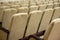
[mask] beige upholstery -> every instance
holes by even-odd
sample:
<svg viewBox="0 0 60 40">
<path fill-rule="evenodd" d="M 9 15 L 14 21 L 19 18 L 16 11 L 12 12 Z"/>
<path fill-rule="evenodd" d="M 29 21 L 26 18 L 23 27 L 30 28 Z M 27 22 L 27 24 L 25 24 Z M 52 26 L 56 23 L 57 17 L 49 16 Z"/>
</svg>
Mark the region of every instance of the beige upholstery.
<svg viewBox="0 0 60 40">
<path fill-rule="evenodd" d="M 0 40 L 6 40 L 7 34 L 4 32 L 0 30 Z"/>
<path fill-rule="evenodd" d="M 2 22 L 3 14 L 3 10 L 9 8 L 9 6 L 0 6 L 0 22 Z"/>
<path fill-rule="evenodd" d="M 17 10 L 13 8 L 8 9 L 4 10 L 4 15 L 3 19 L 2 26 L 3 27 L 8 30 L 10 29 L 10 28 L 11 16 L 14 14 L 16 14 Z"/>
<path fill-rule="evenodd" d="M 13 5 L 9 6 L 12 8 L 16 8 L 16 9 L 20 7 L 20 5 Z"/>
<path fill-rule="evenodd" d="M 60 34 L 59 36 L 60 32 L 59 29 L 60 31 L 60 18 L 58 18 L 56 19 L 51 22 L 44 35 L 44 38 L 42 39 L 47 40 L 59 40 L 60 38 Z"/>
<path fill-rule="evenodd" d="M 39 5 L 39 10 L 43 10 L 47 8 L 47 5 L 45 4 L 43 5 Z"/>
<path fill-rule="evenodd" d="M 51 17 L 53 13 L 53 9 L 46 9 L 43 17 L 41 22 L 39 32 L 46 29 L 51 19 Z"/>
<path fill-rule="evenodd" d="M 17 9 L 18 13 L 28 13 L 28 7 L 21 7 Z"/>
<path fill-rule="evenodd" d="M 30 6 L 30 12 L 36 10 L 38 10 L 38 6 Z"/>
<path fill-rule="evenodd" d="M 58 3 L 54 3 L 54 8 L 57 7 L 59 7 L 60 4 Z"/>
<path fill-rule="evenodd" d="M 36 10 L 37 11 L 33 11 L 29 14 L 31 15 L 30 18 L 28 25 L 27 31 L 26 32 L 26 36 L 36 33 L 39 23 L 41 19 L 41 17 L 43 13 L 44 12 L 40 11 Z"/>
<path fill-rule="evenodd" d="M 60 17 L 60 7 L 58 7 L 54 8 L 55 12 L 54 10 L 54 15 L 52 19 L 52 20 Z"/>
<path fill-rule="evenodd" d="M 53 21 L 55 21 L 53 27 L 47 40 L 60 40 L 60 30 L 59 32 L 60 28 L 60 18 L 56 20 Z"/>
<path fill-rule="evenodd" d="M 28 15 L 27 13 L 19 13 L 12 16 L 11 26 L 11 30 L 10 28 L 11 32 L 10 30 L 9 40 L 18 40 L 23 37 L 24 31 L 27 23 Z"/>
<path fill-rule="evenodd" d="M 56 19 L 51 22 L 46 30 L 45 34 L 44 35 L 43 40 L 60 40 L 60 34 L 59 36 L 60 32 L 59 29 L 60 31 L 60 18 L 58 18 Z M 35 38 L 31 38 L 28 40 L 37 40 Z"/>
<path fill-rule="evenodd" d="M 48 9 L 49 8 L 53 8 L 54 5 L 52 4 L 46 4 L 48 5 L 47 8 Z"/>
</svg>

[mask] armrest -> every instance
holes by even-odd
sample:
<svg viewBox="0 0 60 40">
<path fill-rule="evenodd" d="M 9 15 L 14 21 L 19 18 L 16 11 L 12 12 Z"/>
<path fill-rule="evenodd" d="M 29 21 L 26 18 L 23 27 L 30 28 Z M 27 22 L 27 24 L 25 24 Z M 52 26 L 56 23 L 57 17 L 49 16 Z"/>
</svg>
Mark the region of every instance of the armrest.
<svg viewBox="0 0 60 40">
<path fill-rule="evenodd" d="M 35 40 L 33 39 L 38 40 L 44 40 L 35 35 L 30 35 L 28 38 L 28 40 Z"/>
<path fill-rule="evenodd" d="M 1 30 L 7 33 L 8 35 L 9 33 L 10 32 L 6 29 L 2 27 L 0 27 L 0 31 Z"/>
<path fill-rule="evenodd" d="M 44 35 L 45 31 L 44 29 L 43 31 L 39 32 L 33 35 L 40 36 Z"/>
</svg>

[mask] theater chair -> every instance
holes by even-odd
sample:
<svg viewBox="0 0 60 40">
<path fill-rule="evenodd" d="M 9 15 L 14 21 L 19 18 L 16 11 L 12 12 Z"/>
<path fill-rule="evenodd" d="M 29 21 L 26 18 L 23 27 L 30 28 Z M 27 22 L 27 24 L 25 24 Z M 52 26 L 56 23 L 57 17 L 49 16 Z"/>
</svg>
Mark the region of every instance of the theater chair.
<svg viewBox="0 0 60 40">
<path fill-rule="evenodd" d="M 60 40 L 60 30 L 59 32 L 60 28 L 60 18 L 58 18 L 54 20 L 49 24 L 49 26 L 46 31 L 43 38 L 41 38 L 35 35 L 30 35 L 28 40 Z"/>
</svg>

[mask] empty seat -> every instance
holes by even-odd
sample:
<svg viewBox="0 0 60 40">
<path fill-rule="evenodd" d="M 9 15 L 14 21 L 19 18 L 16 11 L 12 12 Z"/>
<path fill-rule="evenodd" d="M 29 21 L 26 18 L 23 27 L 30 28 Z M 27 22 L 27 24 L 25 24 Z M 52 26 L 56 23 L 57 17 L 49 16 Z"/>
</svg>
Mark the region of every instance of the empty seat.
<svg viewBox="0 0 60 40">
<path fill-rule="evenodd" d="M 39 32 L 45 30 L 49 24 L 50 21 L 54 10 L 52 9 L 46 9 L 44 12 L 44 14 L 40 25 Z"/>
<path fill-rule="evenodd" d="M 36 10 L 38 10 L 38 6 L 30 6 L 30 12 Z"/>
<path fill-rule="evenodd" d="M 18 13 L 28 13 L 28 7 L 21 7 L 17 9 Z"/>
<path fill-rule="evenodd" d="M 1 6 L 0 9 L 0 22 L 2 22 L 3 12 L 4 9 L 8 9 L 10 7 L 8 6 Z"/>
<path fill-rule="evenodd" d="M 60 17 L 60 7 L 58 7 L 54 8 L 55 11 L 54 12 L 52 20 Z"/>
<path fill-rule="evenodd" d="M 4 14 L 3 18 L 2 27 L 3 27 L 8 30 L 10 30 L 10 26 L 11 20 L 12 15 L 17 13 L 17 10 L 13 8 L 9 8 L 11 9 L 5 9 L 3 14 Z"/>
<path fill-rule="evenodd" d="M 32 34 L 36 33 L 39 23 L 41 19 L 41 17 L 43 13 L 43 11 L 41 11 L 35 10 L 37 11 L 33 11 L 29 13 L 30 17 L 29 22 L 27 26 L 27 27 L 26 35 L 24 36 L 28 36 Z"/>
<path fill-rule="evenodd" d="M 54 3 L 54 8 L 57 7 L 59 7 L 60 3 Z"/>
<path fill-rule="evenodd" d="M 45 4 L 41 5 L 39 5 L 39 10 L 43 10 L 47 8 L 47 5 Z"/>
<path fill-rule="evenodd" d="M 27 13 L 19 13 L 17 14 L 16 14 L 12 16 L 11 26 L 10 29 L 11 27 L 10 31 L 9 40 L 20 40 L 18 39 L 23 37 L 25 28 L 27 23 L 28 15 Z"/>
<path fill-rule="evenodd" d="M 48 5 L 47 8 L 48 9 L 49 8 L 53 8 L 55 6 L 52 4 L 46 4 Z"/>
<path fill-rule="evenodd" d="M 38 40 L 36 39 L 41 40 L 59 40 L 60 39 L 59 35 L 60 37 L 59 33 L 60 35 L 60 30 L 59 32 L 60 28 L 60 18 L 58 18 L 56 19 L 51 22 L 46 30 L 45 34 L 44 35 L 43 39 L 40 38 L 34 35 L 29 36 L 29 40 Z"/>
<path fill-rule="evenodd" d="M 28 7 L 28 4 L 21 4 L 21 7 Z"/>
<path fill-rule="evenodd" d="M 20 5 L 13 5 L 9 6 L 12 8 L 16 8 L 16 9 L 20 7 Z"/>
<path fill-rule="evenodd" d="M 60 28 L 60 18 L 56 18 L 58 19 L 53 20 L 50 25 L 52 26 L 48 26 L 50 27 L 46 29 L 48 30 L 45 32 L 44 39 L 47 40 L 59 40 L 60 38 L 59 39 L 60 34 L 59 36 L 60 32 L 59 33 Z"/>
</svg>

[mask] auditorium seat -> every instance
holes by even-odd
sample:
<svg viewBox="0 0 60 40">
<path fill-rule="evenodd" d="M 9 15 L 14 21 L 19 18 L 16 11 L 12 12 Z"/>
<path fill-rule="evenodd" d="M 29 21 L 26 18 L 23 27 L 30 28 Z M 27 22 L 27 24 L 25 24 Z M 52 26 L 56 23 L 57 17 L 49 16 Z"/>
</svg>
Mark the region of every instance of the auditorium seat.
<svg viewBox="0 0 60 40">
<path fill-rule="evenodd" d="M 60 17 L 60 7 L 55 7 L 57 8 L 53 8 L 55 9 L 54 14 L 52 20 L 53 20 Z"/>
<path fill-rule="evenodd" d="M 28 9 L 30 8 L 27 7 L 19 7 L 21 8 L 17 8 L 17 12 L 20 13 L 28 13 Z"/>
<path fill-rule="evenodd" d="M 3 18 L 2 27 L 3 27 L 8 30 L 10 30 L 10 26 L 11 20 L 12 15 L 17 13 L 17 10 L 13 8 L 9 8 L 11 9 L 5 9 L 3 15 L 4 15 Z"/>
<path fill-rule="evenodd" d="M 43 13 L 43 11 L 35 10 L 37 11 L 33 11 L 29 13 L 30 15 L 29 24 L 28 22 L 26 34 L 25 36 L 28 36 L 34 33 L 36 33 L 39 23 L 41 19 L 41 17 Z"/>
<path fill-rule="evenodd" d="M 30 12 L 33 11 L 38 10 L 38 6 L 30 6 Z"/>
<path fill-rule="evenodd" d="M 39 5 L 39 10 L 45 10 L 47 7 L 47 5 L 45 4 L 41 5 Z"/>
<path fill-rule="evenodd" d="M 20 5 L 13 5 L 9 6 L 12 8 L 16 8 L 16 9 L 20 7 Z"/>
<path fill-rule="evenodd" d="M 50 8 L 51 9 L 46 9 L 44 12 L 44 14 L 40 25 L 39 32 L 46 29 L 49 24 L 50 21 L 53 14 L 53 12 L 54 10 Z"/>
<path fill-rule="evenodd" d="M 4 9 L 7 9 L 11 7 L 7 6 L 0 6 L 0 22 L 2 22 L 3 12 Z"/>
<path fill-rule="evenodd" d="M 59 7 L 60 3 L 54 3 L 54 8 L 57 7 Z"/>
<path fill-rule="evenodd" d="M 48 9 L 49 8 L 53 8 L 54 4 L 46 4 L 48 5 L 47 8 Z"/>
<path fill-rule="evenodd" d="M 60 35 L 59 29 L 60 31 L 60 18 L 58 18 L 54 20 L 50 23 L 48 28 L 47 28 L 45 33 L 43 39 L 38 37 L 34 35 L 30 35 L 29 38 L 29 40 L 59 40 L 60 39 L 59 35 L 60 37 L 59 33 Z"/>
<path fill-rule="evenodd" d="M 14 14 L 12 17 L 10 28 L 10 31 L 9 40 L 18 40 L 19 38 L 23 38 L 25 28 L 27 24 L 28 14 L 26 13 L 17 13 L 19 14 Z"/>
</svg>

